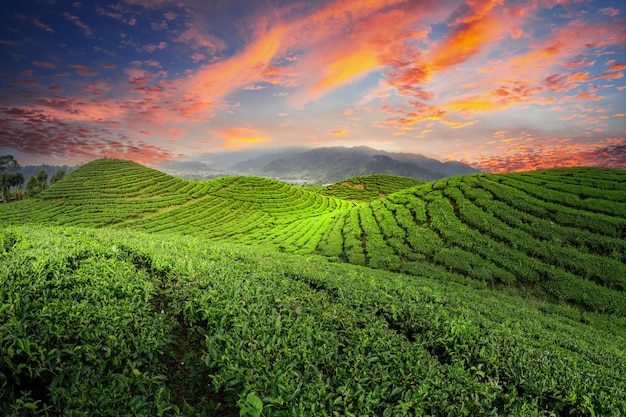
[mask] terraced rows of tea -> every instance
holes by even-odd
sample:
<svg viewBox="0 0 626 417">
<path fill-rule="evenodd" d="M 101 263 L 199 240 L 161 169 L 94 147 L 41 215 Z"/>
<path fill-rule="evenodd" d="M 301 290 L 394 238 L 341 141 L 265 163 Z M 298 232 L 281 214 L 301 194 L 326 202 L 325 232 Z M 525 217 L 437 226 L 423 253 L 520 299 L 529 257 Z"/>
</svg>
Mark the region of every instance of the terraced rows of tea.
<svg viewBox="0 0 626 417">
<path fill-rule="evenodd" d="M 325 195 L 353 201 L 366 202 L 372 201 L 380 198 L 384 198 L 388 195 L 408 188 L 423 184 L 423 181 L 407 177 L 401 177 L 384 174 L 373 174 L 375 175 L 353 177 L 335 184 L 329 185 L 318 190 L 319 193 Z"/>
<path fill-rule="evenodd" d="M 527 173 L 464 175 L 429 183 L 385 176 L 358 177 L 324 188 L 301 188 L 258 177 L 230 177 L 207 181 L 181 180 L 127 161 L 101 160 L 86 164 L 34 198 L 0 205 L 0 415 L 258 416 L 413 415 L 626 416 L 626 175 L 626 171 L 588 168 L 559 169 Z"/>
<path fill-rule="evenodd" d="M 383 175 L 354 178 L 335 185 L 311 190 L 259 177 L 229 177 L 208 181 L 191 181 L 175 178 L 128 161 L 100 160 L 85 165 L 42 193 L 40 197 L 0 207 L 0 221 L 11 224 L 38 223 L 69 226 L 126 228 L 153 233 L 189 235 L 217 241 L 258 245 L 290 252 L 316 253 L 333 259 L 369 267 L 463 282 L 473 285 L 494 285 L 525 289 L 560 302 L 566 302 L 588 310 L 626 315 L 626 171 L 588 168 L 560 169 L 529 173 L 464 175 L 429 183 Z"/>
<path fill-rule="evenodd" d="M 41 194 L 40 198 L 22 201 L 7 207 L 0 207 L 0 220 L 14 224 L 43 222 L 47 224 L 92 227 L 131 228 L 149 232 L 173 233 L 241 243 L 252 243 L 298 251 L 311 252 L 317 245 L 322 233 L 330 223 L 334 215 L 354 205 L 346 200 L 324 196 L 278 181 L 256 177 L 229 177 L 208 181 L 192 181 L 176 178 L 129 161 L 117 160 L 98 160 L 87 164 Z"/>
<path fill-rule="evenodd" d="M 437 280 L 427 276 L 409 276 L 346 264 L 331 263 L 319 257 L 292 254 L 186 236 L 149 234 L 126 230 L 33 226 L 0 228 L 0 415 L 9 417 L 61 415 L 74 416 L 218 416 L 222 417 L 377 416 L 597 416 L 618 417 L 626 414 L 626 319 L 588 312 L 575 321 L 567 317 L 568 310 L 551 310 L 547 304 L 534 305 L 510 294 Z"/>
<path fill-rule="evenodd" d="M 418 274 L 428 271 L 432 274 L 441 273 L 433 269 L 433 265 L 442 267 L 449 272 L 478 281 L 521 286 L 547 293 L 555 299 L 576 304 L 587 309 L 626 315 L 626 171 L 585 168 L 552 170 L 540 172 L 494 175 L 464 175 L 427 184 L 346 211 L 336 218 L 326 232 L 318 248 L 319 253 L 369 267 Z"/>
</svg>

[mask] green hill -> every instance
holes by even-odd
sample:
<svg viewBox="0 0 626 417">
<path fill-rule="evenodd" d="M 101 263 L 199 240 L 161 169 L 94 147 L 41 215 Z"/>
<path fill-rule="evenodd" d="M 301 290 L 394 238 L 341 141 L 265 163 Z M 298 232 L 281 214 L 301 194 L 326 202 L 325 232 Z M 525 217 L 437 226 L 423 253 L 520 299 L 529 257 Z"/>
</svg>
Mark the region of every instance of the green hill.
<svg viewBox="0 0 626 417">
<path fill-rule="evenodd" d="M 555 300 L 568 302 L 589 310 L 626 315 L 626 171 L 589 169 L 564 169 L 518 174 L 484 175 L 465 175 L 426 184 L 345 211 L 334 219 L 318 246 L 318 252 L 356 264 L 414 274 L 440 274 L 438 266 L 453 274 L 489 284 L 511 285 L 547 294 Z"/>
<path fill-rule="evenodd" d="M 206 238 L 212 240 L 265 246 L 290 252 L 315 253 L 354 264 L 417 275 L 429 274 L 448 280 L 520 288 L 589 310 L 626 316 L 626 171 L 585 168 L 562 169 L 516 174 L 469 174 L 425 184 L 409 178 L 381 175 L 356 177 L 315 192 L 274 180 L 257 177 L 229 177 L 206 181 L 194 181 L 179 179 L 128 161 L 98 160 L 85 165 L 42 193 L 39 198 L 0 206 L 0 221 L 10 224 L 37 223 L 68 226 L 126 228 L 153 233 L 179 234 Z M 358 204 L 347 199 L 370 201 Z"/>
<path fill-rule="evenodd" d="M 361 176 L 350 178 L 334 184 L 319 189 L 318 193 L 347 200 L 366 202 L 372 201 L 379 198 L 384 198 L 388 195 L 408 188 L 423 184 L 423 182 L 412 178 L 381 174 L 374 174 L 376 175 Z"/>
<path fill-rule="evenodd" d="M 89 227 L 109 226 L 119 228 L 131 228 L 144 231 L 182 234 L 240 243 L 269 245 L 275 247 L 288 247 L 290 251 L 312 252 L 334 215 L 355 205 L 345 200 L 332 198 L 274 180 L 255 177 L 229 177 L 206 181 L 193 181 L 176 178 L 129 161 L 115 160 L 96 160 L 85 165 L 42 193 L 37 199 L 24 200 L 8 206 L 0 206 L 0 221 L 12 224 L 35 223 Z"/>
<path fill-rule="evenodd" d="M 0 205 L 0 415 L 8 415 L 241 415 L 261 406 L 266 416 L 317 415 L 626 415 L 626 401 L 626 171 L 591 168 L 573 168 L 511 174 L 470 174 L 423 184 L 385 175 L 353 178 L 317 191 L 257 177 L 230 177 L 207 181 L 185 181 L 128 161 L 98 160 L 85 165 L 32 199 Z"/>
</svg>

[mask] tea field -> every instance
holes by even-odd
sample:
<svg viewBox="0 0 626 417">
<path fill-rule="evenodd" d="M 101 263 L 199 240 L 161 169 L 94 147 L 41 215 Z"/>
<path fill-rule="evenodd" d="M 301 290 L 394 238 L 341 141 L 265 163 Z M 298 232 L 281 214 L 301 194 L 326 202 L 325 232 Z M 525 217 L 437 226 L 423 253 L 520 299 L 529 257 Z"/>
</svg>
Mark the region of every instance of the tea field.
<svg viewBox="0 0 626 417">
<path fill-rule="evenodd" d="M 384 174 L 375 174 L 377 175 L 362 176 L 350 178 L 335 184 L 320 188 L 317 192 L 324 195 L 341 198 L 342 199 L 363 202 L 369 202 L 380 198 L 384 198 L 388 195 L 408 188 L 423 184 L 423 182 L 412 178 L 395 176 Z"/>
<path fill-rule="evenodd" d="M 540 304 L 532 305 L 516 296 L 421 276 L 410 276 L 326 261 L 321 257 L 289 254 L 180 236 L 150 235 L 138 232 L 64 227 L 21 226 L 4 228 L 0 234 L 0 413 L 11 416 L 36 415 L 244 415 L 287 416 L 377 415 L 388 416 L 438 415 L 589 415 L 618 416 L 626 413 L 626 336 L 624 318 L 583 311 L 576 320 Z"/>
<path fill-rule="evenodd" d="M 207 181 L 185 181 L 125 160 L 98 160 L 85 165 L 34 198 L 0 206 L 0 415 L 277 416 L 474 416 L 478 415 L 509 416 L 626 416 L 626 171 L 591 168 L 570 168 L 525 173 L 464 175 L 429 183 L 385 175 L 353 178 L 328 187 L 302 188 L 259 177 L 230 177 Z"/>
</svg>

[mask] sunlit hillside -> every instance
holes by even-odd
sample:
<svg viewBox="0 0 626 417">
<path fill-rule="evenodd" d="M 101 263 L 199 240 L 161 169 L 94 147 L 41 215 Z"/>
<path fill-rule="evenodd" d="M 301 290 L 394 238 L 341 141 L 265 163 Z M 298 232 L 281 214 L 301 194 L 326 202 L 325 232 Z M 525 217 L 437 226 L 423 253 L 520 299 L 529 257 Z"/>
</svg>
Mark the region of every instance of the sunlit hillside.
<svg viewBox="0 0 626 417">
<path fill-rule="evenodd" d="M 480 282 L 522 287 L 536 293 L 544 292 L 556 300 L 569 302 L 594 311 L 612 312 L 626 317 L 626 171 L 576 168 L 527 173 L 463 175 L 422 185 L 350 209 L 337 216 L 324 235 L 318 247 L 319 253 L 356 264 L 420 275 L 438 265 L 457 276 Z"/>
<path fill-rule="evenodd" d="M 376 175 L 361 176 L 350 178 L 328 186 L 320 188 L 318 192 L 324 195 L 336 197 L 347 200 L 363 202 L 372 201 L 380 198 L 384 198 L 388 195 L 396 192 L 422 184 L 424 182 L 412 178 L 381 174 L 374 174 Z"/>
<path fill-rule="evenodd" d="M 5 207 L 0 206 L 0 220 L 13 224 L 44 222 L 48 224 L 93 227 L 106 226 L 128 228 L 151 232 L 175 233 L 243 243 L 288 247 L 292 251 L 312 252 L 334 215 L 355 205 L 347 200 L 329 197 L 274 180 L 257 177 L 228 177 L 205 181 L 194 181 L 179 179 L 128 161 L 106 159 L 94 161 L 82 167 L 42 193 L 37 199 L 24 200 Z"/>
<path fill-rule="evenodd" d="M 428 183 L 384 175 L 357 177 L 323 188 L 298 187 L 259 177 L 230 177 L 207 181 L 184 181 L 128 161 L 99 159 L 76 170 L 34 198 L 0 205 L 0 415 L 123 415 L 269 416 L 348 415 L 405 416 L 421 415 L 618 416 L 626 414 L 626 171 L 589 168 L 574 168 L 511 174 L 468 174 Z"/>
</svg>

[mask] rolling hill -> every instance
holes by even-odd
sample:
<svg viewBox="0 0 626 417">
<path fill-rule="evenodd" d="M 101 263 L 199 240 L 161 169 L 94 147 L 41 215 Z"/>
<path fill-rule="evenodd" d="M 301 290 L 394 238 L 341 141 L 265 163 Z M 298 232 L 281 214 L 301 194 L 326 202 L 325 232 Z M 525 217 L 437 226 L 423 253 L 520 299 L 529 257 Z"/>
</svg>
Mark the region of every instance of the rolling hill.
<svg viewBox="0 0 626 417">
<path fill-rule="evenodd" d="M 372 175 L 349 178 L 334 184 L 324 187 L 318 188 L 316 192 L 325 195 L 353 201 L 366 202 L 386 197 L 387 195 L 422 184 L 423 182 L 412 178 L 381 174 Z"/>
<path fill-rule="evenodd" d="M 110 415 L 254 415 L 283 416 L 300 415 L 593 415 L 622 416 L 626 409 L 626 171 L 591 168 L 572 168 L 510 174 L 466 174 L 427 183 L 384 175 L 355 177 L 327 187 L 302 188 L 259 177 L 230 177 L 202 182 L 179 179 L 128 161 L 98 160 L 83 166 L 34 198 L 0 206 L 0 400 L 2 415 L 85 413 Z"/>
<path fill-rule="evenodd" d="M 40 197 L 0 207 L 0 221 L 13 224 L 40 222 L 53 225 L 125 228 L 154 233 L 182 234 L 216 240 L 265 246 L 290 252 L 315 253 L 354 264 L 417 275 L 425 273 L 481 284 L 521 287 L 588 310 L 608 312 L 626 316 L 626 175 L 625 171 L 588 168 L 561 169 L 515 174 L 477 174 L 463 175 L 423 184 L 409 178 L 386 176 L 359 177 L 321 189 L 308 189 L 261 177 L 227 177 L 206 181 L 192 181 L 176 178 L 128 161 L 98 160 L 85 165 L 42 193 Z M 368 203 L 356 203 L 332 195 L 363 201 Z"/>
</svg>

